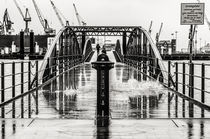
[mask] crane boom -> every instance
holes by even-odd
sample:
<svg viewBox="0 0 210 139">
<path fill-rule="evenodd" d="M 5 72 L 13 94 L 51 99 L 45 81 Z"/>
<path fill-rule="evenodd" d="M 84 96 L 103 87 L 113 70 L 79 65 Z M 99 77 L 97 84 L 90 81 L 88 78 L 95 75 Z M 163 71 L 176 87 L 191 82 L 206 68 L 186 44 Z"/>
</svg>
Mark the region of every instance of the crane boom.
<svg viewBox="0 0 210 139">
<path fill-rule="evenodd" d="M 52 6 L 59 20 L 60 24 L 64 27 L 65 25 L 63 21 L 62 20 L 61 16 L 60 16 L 57 8 L 53 2 L 51 1 L 53 0 L 50 0 Z"/>
<path fill-rule="evenodd" d="M 33 3 L 37 14 L 40 21 L 40 22 L 45 29 L 45 22 L 39 9 L 35 1 L 36 0 L 32 0 Z"/>
<path fill-rule="evenodd" d="M 149 27 L 149 31 L 148 31 L 151 35 L 152 30 L 151 30 L 153 22 L 152 20 Z"/>
<path fill-rule="evenodd" d="M 162 22 L 159 30 L 159 31 L 156 35 L 156 43 L 159 42 L 159 38 L 162 30 L 163 24 Z"/>
<path fill-rule="evenodd" d="M 83 20 L 79 14 L 76 7 L 74 3 L 73 4 L 74 8 L 78 22 L 79 26 L 83 25 L 84 27 L 86 24 L 85 20 L 84 22 Z"/>
<path fill-rule="evenodd" d="M 33 3 L 37 14 L 41 24 L 44 29 L 44 32 L 47 34 L 51 34 L 51 32 L 53 36 L 55 33 L 55 29 L 54 31 L 51 27 L 50 29 L 47 19 L 44 18 L 39 8 L 38 7 L 38 6 L 35 0 L 32 0 Z"/>
<path fill-rule="evenodd" d="M 159 33 L 159 37 L 160 35 L 162 30 L 163 24 L 162 22 L 160 28 L 158 35 Z"/>
<path fill-rule="evenodd" d="M 210 31 L 210 21 L 209 21 L 207 16 L 204 12 L 204 17 L 209 28 Z M 200 0 L 196 0 L 199 2 L 197 3 L 201 3 L 201 1 Z"/>
<path fill-rule="evenodd" d="M 18 10 L 20 13 L 23 19 L 24 19 L 24 15 L 19 5 L 16 0 L 14 0 L 14 2 L 16 6 L 18 9 Z"/>
</svg>

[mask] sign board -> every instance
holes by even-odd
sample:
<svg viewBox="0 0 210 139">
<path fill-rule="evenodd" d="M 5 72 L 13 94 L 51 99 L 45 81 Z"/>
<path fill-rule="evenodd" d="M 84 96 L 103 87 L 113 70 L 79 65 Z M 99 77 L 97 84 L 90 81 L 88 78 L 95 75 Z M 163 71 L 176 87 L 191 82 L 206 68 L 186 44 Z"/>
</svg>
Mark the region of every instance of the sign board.
<svg viewBox="0 0 210 139">
<path fill-rule="evenodd" d="M 182 3 L 181 6 L 181 25 L 203 25 L 204 23 L 204 12 L 205 4 L 203 3 Z"/>
</svg>

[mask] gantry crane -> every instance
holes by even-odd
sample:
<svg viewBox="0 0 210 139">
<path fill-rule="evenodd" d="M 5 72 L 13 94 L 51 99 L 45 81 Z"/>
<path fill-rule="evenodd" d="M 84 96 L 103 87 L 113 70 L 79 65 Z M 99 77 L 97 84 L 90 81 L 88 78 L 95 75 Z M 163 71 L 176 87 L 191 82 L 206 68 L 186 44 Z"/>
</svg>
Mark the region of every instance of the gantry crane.
<svg viewBox="0 0 210 139">
<path fill-rule="evenodd" d="M 23 13 L 21 9 L 16 0 L 14 0 L 16 6 L 22 17 L 25 22 L 25 33 L 28 33 L 29 32 L 28 23 L 31 22 L 31 18 L 27 7 L 26 9 L 25 16 Z"/>
<path fill-rule="evenodd" d="M 3 34 L 5 35 L 10 34 L 15 30 L 12 28 L 12 24 L 14 24 L 10 19 L 10 17 L 7 8 L 4 13 L 3 22 L 2 26 L 3 24 Z"/>
<path fill-rule="evenodd" d="M 43 15 L 37 5 L 35 1 L 36 0 L 32 0 L 33 3 L 37 14 L 40 22 L 42 26 L 44 29 L 45 34 L 52 35 L 54 35 L 55 34 L 55 30 L 49 27 L 49 25 L 47 19 L 44 18 Z"/>
<path fill-rule="evenodd" d="M 55 5 L 52 0 L 50 0 L 52 6 L 56 14 L 56 16 L 57 16 L 60 23 L 62 27 L 65 27 L 65 25 L 61 17 L 61 15 L 66 22 L 66 26 L 69 26 L 69 22 L 63 15 L 60 11 Z"/>
<path fill-rule="evenodd" d="M 162 30 L 163 24 L 162 22 L 159 30 L 159 31 L 156 35 L 156 43 L 160 42 L 159 41 L 159 38 Z"/>
<path fill-rule="evenodd" d="M 78 22 L 79 26 L 84 25 L 82 26 L 86 26 L 86 23 L 83 19 L 79 14 L 74 3 L 73 4 L 74 8 Z"/>
</svg>

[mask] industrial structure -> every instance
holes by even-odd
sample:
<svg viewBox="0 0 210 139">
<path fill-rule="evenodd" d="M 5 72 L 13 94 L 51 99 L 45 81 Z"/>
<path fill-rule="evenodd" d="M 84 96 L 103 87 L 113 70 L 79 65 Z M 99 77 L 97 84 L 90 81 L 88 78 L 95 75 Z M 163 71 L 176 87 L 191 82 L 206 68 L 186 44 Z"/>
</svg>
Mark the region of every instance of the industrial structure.
<svg viewBox="0 0 210 139">
<path fill-rule="evenodd" d="M 31 23 L 31 16 L 30 16 L 28 8 L 26 8 L 25 16 L 23 13 L 19 5 L 16 0 L 14 0 L 16 6 L 23 19 L 25 22 L 25 30 L 24 31 L 25 33 L 29 33 L 29 28 L 28 25 L 30 21 Z"/>
<path fill-rule="evenodd" d="M 55 35 L 56 31 L 54 29 L 50 28 L 49 23 L 48 25 L 48 20 L 45 18 L 44 17 L 37 5 L 35 1 L 36 0 L 32 0 L 33 3 L 37 14 L 40 22 L 44 30 L 45 34 L 50 35 Z"/>
<path fill-rule="evenodd" d="M 83 18 L 82 18 L 78 12 L 75 4 L 73 3 L 74 8 L 75 12 L 78 22 L 79 26 L 82 26 L 80 25 L 85 26 L 87 25 Z"/>
<path fill-rule="evenodd" d="M 69 26 L 69 22 L 65 17 L 55 5 L 52 0 L 50 0 L 52 6 L 54 11 L 55 11 L 57 17 L 62 27 Z M 66 25 L 62 19 L 63 17 L 64 21 L 65 19 Z"/>
</svg>

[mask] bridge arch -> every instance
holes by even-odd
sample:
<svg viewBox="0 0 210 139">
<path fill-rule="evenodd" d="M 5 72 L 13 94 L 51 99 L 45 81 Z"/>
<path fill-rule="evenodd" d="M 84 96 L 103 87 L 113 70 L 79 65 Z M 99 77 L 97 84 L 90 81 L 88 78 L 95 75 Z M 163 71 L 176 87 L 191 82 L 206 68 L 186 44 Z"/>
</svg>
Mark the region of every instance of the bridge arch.
<svg viewBox="0 0 210 139">
<path fill-rule="evenodd" d="M 68 65 L 65 67 L 70 67 L 77 65 L 81 63 L 85 60 L 93 53 L 90 39 L 86 40 L 84 52 L 82 49 L 81 44 L 80 46 L 81 40 L 81 39 L 75 32 L 72 28 L 73 27 L 68 26 L 63 28 L 58 32 L 53 41 L 53 42 L 46 53 L 43 61 L 39 70 L 40 71 L 39 75 L 38 73 L 39 79 L 43 78 L 44 74 L 49 74 L 49 72 L 54 72 L 50 70 L 54 70 L 55 72 L 56 68 L 56 67 L 53 66 L 59 63 L 59 69 L 56 69 L 58 70 L 66 65 Z M 53 69 L 49 69 L 50 67 L 54 67 Z"/>
</svg>

